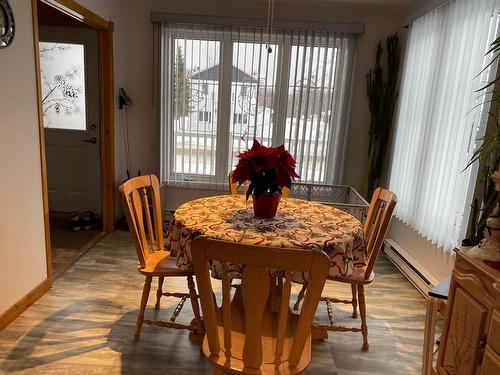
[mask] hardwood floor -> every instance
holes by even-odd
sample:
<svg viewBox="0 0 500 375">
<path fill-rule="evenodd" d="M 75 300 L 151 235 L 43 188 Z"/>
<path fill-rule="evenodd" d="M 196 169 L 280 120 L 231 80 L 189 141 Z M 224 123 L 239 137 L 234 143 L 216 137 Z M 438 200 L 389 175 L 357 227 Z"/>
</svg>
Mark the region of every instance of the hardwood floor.
<svg viewBox="0 0 500 375">
<path fill-rule="evenodd" d="M 186 332 L 144 325 L 140 341 L 136 344 L 132 341 L 144 278 L 136 270 L 137 259 L 129 232 L 115 232 L 102 240 L 55 280 L 54 287 L 43 297 L 0 333 L 0 374 L 171 374 L 213 374 L 213 369 L 199 352 L 199 338 Z M 362 339 L 360 334 L 348 333 L 330 333 L 329 339 L 314 343 L 312 362 L 304 374 L 366 375 L 371 374 L 419 374 L 420 368 L 425 312 L 425 300 L 385 257 L 381 256 L 376 267 L 376 281 L 366 290 L 370 349 L 367 353 L 361 351 Z M 336 316 L 339 322 L 347 324 L 351 321 L 349 305 L 336 305 Z M 342 297 L 350 294 L 350 287 L 332 284 L 327 286 L 328 291 Z M 161 317 L 169 318 L 175 300 L 166 298 L 162 300 Z M 164 289 L 185 288 L 184 279 L 174 283 L 165 281 Z M 150 297 L 146 316 L 154 316 L 154 292 Z M 316 317 L 321 321 L 326 319 L 326 308 L 321 304 Z M 181 314 L 187 322 L 191 318 L 188 303 Z"/>
<path fill-rule="evenodd" d="M 74 263 L 97 242 L 103 237 L 103 232 L 98 228 L 93 228 L 89 230 L 82 229 L 76 232 L 72 230 L 67 215 L 50 218 L 50 229 L 52 258 L 52 270 L 55 277 L 62 273 Z"/>
</svg>

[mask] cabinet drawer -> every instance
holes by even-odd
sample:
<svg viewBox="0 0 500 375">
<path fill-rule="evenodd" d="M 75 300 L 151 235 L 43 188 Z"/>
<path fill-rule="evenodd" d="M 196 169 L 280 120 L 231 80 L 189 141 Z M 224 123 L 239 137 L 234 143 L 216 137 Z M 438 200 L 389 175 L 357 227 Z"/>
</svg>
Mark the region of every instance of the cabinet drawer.
<svg viewBox="0 0 500 375">
<path fill-rule="evenodd" d="M 497 354 L 493 352 L 489 346 L 487 346 L 484 354 L 483 361 L 481 368 L 480 375 L 496 375 L 500 374 L 500 358 Z"/>
<path fill-rule="evenodd" d="M 496 353 L 500 353 L 500 314 L 496 309 L 493 314 L 488 332 L 488 344 Z"/>
</svg>

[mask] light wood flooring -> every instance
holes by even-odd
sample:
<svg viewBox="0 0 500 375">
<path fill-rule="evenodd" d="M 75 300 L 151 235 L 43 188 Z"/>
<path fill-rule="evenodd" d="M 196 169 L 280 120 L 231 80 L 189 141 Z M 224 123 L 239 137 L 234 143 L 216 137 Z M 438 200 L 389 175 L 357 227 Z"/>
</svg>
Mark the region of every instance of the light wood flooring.
<svg viewBox="0 0 500 375">
<path fill-rule="evenodd" d="M 37 302 L 0 333 L 0 374 L 213 374 L 213 369 L 199 352 L 199 338 L 184 331 L 177 331 L 144 325 L 140 342 L 133 343 L 133 336 L 143 282 L 143 278 L 136 270 L 137 260 L 129 232 L 115 232 L 102 240 L 55 280 L 54 287 Z M 385 257 L 381 256 L 376 267 L 376 281 L 366 289 L 370 350 L 366 353 L 361 351 L 362 335 L 351 333 L 330 333 L 329 339 L 314 343 L 312 362 L 304 374 L 372 375 L 381 374 L 420 374 L 420 368 L 425 312 L 425 300 Z M 336 316 L 340 323 L 349 324 L 353 322 L 347 305 L 337 305 Z M 326 286 L 327 291 L 341 297 L 349 295 L 351 287 L 334 284 Z M 175 301 L 164 298 L 160 317 L 168 320 Z M 184 281 L 180 279 L 176 282 L 166 282 L 165 289 L 184 288 Z M 154 316 L 154 293 L 151 293 L 147 316 Z M 326 309 L 321 304 L 317 314 L 318 321 L 326 318 Z M 190 310 L 187 303 L 181 315 L 188 321 Z"/>
<path fill-rule="evenodd" d="M 63 217 L 60 213 L 59 216 L 50 218 L 50 227 L 51 245 L 52 255 L 51 253 L 53 275 L 57 276 L 65 271 L 93 246 L 98 240 L 102 238 L 103 234 L 99 228 L 94 228 L 87 230 L 82 229 L 78 231 L 73 231 L 66 213 Z"/>
</svg>

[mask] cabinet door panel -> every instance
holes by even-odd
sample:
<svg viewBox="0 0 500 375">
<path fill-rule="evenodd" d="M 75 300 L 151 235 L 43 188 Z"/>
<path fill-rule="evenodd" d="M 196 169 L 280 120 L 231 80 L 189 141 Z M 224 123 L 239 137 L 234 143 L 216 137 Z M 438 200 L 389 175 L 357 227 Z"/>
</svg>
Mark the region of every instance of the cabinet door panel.
<svg viewBox="0 0 500 375">
<path fill-rule="evenodd" d="M 495 352 L 500 353 L 500 312 L 496 310 L 495 310 L 493 314 L 488 333 L 488 344 Z"/>
<path fill-rule="evenodd" d="M 440 369 L 440 374 L 442 372 L 454 375 L 468 375 L 475 374 L 478 366 L 479 344 L 484 335 L 485 323 L 487 316 L 487 310 L 462 288 L 458 287 L 455 292 L 449 324 L 449 328 L 444 349 L 444 354 L 439 365 Z"/>
<path fill-rule="evenodd" d="M 482 363 L 480 375 L 496 375 L 500 374 L 500 358 L 497 354 L 493 352 L 490 347 L 487 347 L 484 354 L 483 363 Z"/>
</svg>

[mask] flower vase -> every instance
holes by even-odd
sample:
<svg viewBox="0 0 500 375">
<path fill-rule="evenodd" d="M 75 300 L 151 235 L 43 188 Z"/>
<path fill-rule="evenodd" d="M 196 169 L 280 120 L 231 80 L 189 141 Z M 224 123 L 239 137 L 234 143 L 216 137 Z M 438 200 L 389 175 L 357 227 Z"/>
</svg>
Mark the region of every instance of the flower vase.
<svg viewBox="0 0 500 375">
<path fill-rule="evenodd" d="M 281 199 L 281 194 L 276 194 L 271 195 L 265 194 L 261 194 L 257 197 L 253 194 L 252 194 L 254 213 L 257 218 L 262 218 L 269 219 L 275 217 L 280 199 Z"/>
</svg>

